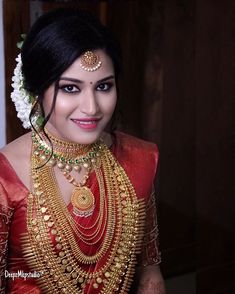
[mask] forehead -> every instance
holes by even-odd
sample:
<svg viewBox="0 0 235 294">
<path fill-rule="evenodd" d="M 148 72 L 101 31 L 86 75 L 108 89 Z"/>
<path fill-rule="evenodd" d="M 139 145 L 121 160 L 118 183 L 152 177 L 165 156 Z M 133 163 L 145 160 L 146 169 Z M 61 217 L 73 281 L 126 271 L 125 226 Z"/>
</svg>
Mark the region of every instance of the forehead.
<svg viewBox="0 0 235 294">
<path fill-rule="evenodd" d="M 114 75 L 114 67 L 111 58 L 106 54 L 104 50 L 93 50 L 92 51 L 98 58 L 98 60 L 97 65 L 100 60 L 101 63 L 99 67 L 98 65 L 96 70 L 89 71 L 83 68 L 84 62 L 84 55 L 82 55 L 74 61 L 70 67 L 62 74 L 62 77 L 71 78 L 77 78 L 80 80 L 98 80 L 106 76 L 110 75 Z M 94 70 L 95 66 L 94 64 L 94 68 L 91 66 Z M 85 60 L 85 64 L 86 66 L 86 62 Z"/>
</svg>

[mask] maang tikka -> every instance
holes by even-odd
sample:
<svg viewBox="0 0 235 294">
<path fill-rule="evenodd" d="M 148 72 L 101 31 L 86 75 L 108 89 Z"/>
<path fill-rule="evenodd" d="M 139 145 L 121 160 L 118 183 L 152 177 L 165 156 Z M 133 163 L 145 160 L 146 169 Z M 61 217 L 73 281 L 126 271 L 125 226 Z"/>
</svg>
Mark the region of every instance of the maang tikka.
<svg viewBox="0 0 235 294">
<path fill-rule="evenodd" d="M 98 55 L 91 51 L 85 51 L 81 56 L 80 66 L 85 70 L 88 71 L 94 71 L 100 68 L 102 62 L 100 60 Z"/>
</svg>

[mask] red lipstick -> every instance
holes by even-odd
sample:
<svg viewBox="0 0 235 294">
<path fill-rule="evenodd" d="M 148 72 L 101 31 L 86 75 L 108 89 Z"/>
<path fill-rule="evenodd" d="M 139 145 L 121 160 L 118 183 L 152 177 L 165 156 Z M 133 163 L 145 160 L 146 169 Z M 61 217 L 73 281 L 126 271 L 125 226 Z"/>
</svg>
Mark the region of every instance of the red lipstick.
<svg viewBox="0 0 235 294">
<path fill-rule="evenodd" d="M 100 120 L 100 118 L 85 118 L 81 119 L 71 119 L 76 125 L 83 129 L 90 130 L 92 130 L 96 128 L 97 127 Z"/>
</svg>

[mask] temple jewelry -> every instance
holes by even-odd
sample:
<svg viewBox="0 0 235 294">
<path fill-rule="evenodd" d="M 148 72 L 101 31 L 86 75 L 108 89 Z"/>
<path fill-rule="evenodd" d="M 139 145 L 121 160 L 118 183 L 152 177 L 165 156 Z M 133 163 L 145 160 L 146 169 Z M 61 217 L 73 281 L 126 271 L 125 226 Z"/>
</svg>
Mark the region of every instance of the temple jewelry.
<svg viewBox="0 0 235 294">
<path fill-rule="evenodd" d="M 53 146 L 53 152 L 51 147 L 47 145 L 45 135 L 41 134 L 42 140 L 38 135 L 34 133 L 32 134 L 33 142 L 36 148 L 35 155 L 40 157 L 42 160 L 46 160 L 46 164 L 47 164 L 53 167 L 56 166 L 62 171 L 64 176 L 70 183 L 76 187 L 73 191 L 71 197 L 71 202 L 73 206 L 73 213 L 77 216 L 82 216 L 86 217 L 92 214 L 94 210 L 95 204 L 95 198 L 93 194 L 89 188 L 83 187 L 89 177 L 89 172 L 93 169 L 95 164 L 97 164 L 100 153 L 100 148 L 99 143 L 94 144 L 90 146 L 73 143 L 69 143 L 62 140 L 56 139 L 48 130 L 44 130 L 50 139 Z M 73 170 L 80 172 L 83 166 L 85 173 L 81 182 L 79 184 L 70 173 Z M 72 158 L 67 156 L 73 156 Z M 52 158 L 49 160 L 50 156 Z"/>
<path fill-rule="evenodd" d="M 71 198 L 71 202 L 73 206 L 73 213 L 78 216 L 82 216 L 86 217 L 91 215 L 93 213 L 95 205 L 95 199 L 93 194 L 91 191 L 91 190 L 86 187 L 80 187 L 78 186 L 73 192 Z"/>
<path fill-rule="evenodd" d="M 31 270 L 43 271 L 43 276 L 37 279 L 43 293 L 83 293 L 86 287 L 97 289 L 98 293 L 112 293 L 116 291 L 128 294 L 134 274 L 136 262 L 136 255 L 140 253 L 145 221 L 145 205 L 144 199 L 138 200 L 131 182 L 125 172 L 104 143 L 99 142 L 100 164 L 93 166 L 97 182 L 96 189 L 95 209 L 97 213 L 83 218 L 83 222 L 74 220 L 63 199 L 51 165 L 45 164 L 41 154 L 38 150 L 38 141 L 33 141 L 31 174 L 33 181 L 32 192 L 28 195 L 27 216 L 27 232 L 22 238 L 22 244 L 24 256 Z M 86 208 L 94 202 L 88 195 L 86 200 L 78 190 L 77 194 L 80 198 L 78 202 L 81 209 L 83 200 Z M 68 172 L 67 176 L 72 181 Z"/>
<path fill-rule="evenodd" d="M 95 206 L 95 198 L 93 194 L 89 188 L 85 187 L 83 187 L 85 184 L 89 176 L 89 172 L 86 173 L 84 177 L 82 182 L 80 183 L 77 182 L 74 177 L 72 177 L 70 173 L 66 171 L 63 172 L 63 173 L 67 180 L 76 187 L 73 191 L 71 197 L 71 202 L 73 206 L 73 212 L 76 216 L 85 217 L 89 216 L 93 213 Z"/>
<path fill-rule="evenodd" d="M 80 66 L 86 71 L 94 71 L 100 68 L 102 62 L 100 60 L 98 55 L 91 51 L 86 51 L 81 57 Z"/>
<path fill-rule="evenodd" d="M 89 145 L 83 145 L 74 143 L 70 143 L 60 140 L 56 138 L 46 130 L 45 131 L 50 139 L 53 146 L 53 153 L 52 148 L 44 134 L 40 132 L 40 136 L 33 132 L 32 135 L 32 139 L 36 147 L 36 152 L 41 158 L 44 162 L 48 162 L 52 166 L 57 165 L 59 169 L 63 170 L 70 171 L 74 170 L 80 172 L 83 166 L 87 170 L 92 168 L 95 164 L 99 164 L 100 148 L 100 142 Z"/>
</svg>

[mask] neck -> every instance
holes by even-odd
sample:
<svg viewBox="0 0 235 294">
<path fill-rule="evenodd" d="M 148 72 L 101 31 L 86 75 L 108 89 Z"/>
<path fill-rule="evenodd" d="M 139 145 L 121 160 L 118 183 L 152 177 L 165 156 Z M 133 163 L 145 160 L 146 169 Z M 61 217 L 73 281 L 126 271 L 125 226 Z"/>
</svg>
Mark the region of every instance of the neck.
<svg viewBox="0 0 235 294">
<path fill-rule="evenodd" d="M 97 142 L 90 145 L 83 145 L 75 143 L 68 142 L 58 139 L 51 134 L 47 130 L 46 133 L 40 133 L 38 134 L 32 133 L 32 139 L 35 152 L 40 158 L 42 163 L 51 164 L 53 167 L 56 163 L 60 169 L 65 169 L 69 171 L 75 169 L 79 171 L 81 166 L 82 166 L 88 169 L 96 163 L 102 152 L 102 144 L 101 139 Z"/>
<path fill-rule="evenodd" d="M 52 147 L 54 152 L 66 154 L 68 154 L 73 157 L 75 156 L 75 157 L 84 155 L 93 148 L 93 147 L 95 143 L 93 144 L 86 145 L 78 143 L 66 141 L 58 138 L 46 129 L 45 128 L 45 133 L 46 134 L 42 133 L 41 134 L 43 141 L 49 143 L 49 147 L 50 145 Z"/>
</svg>

